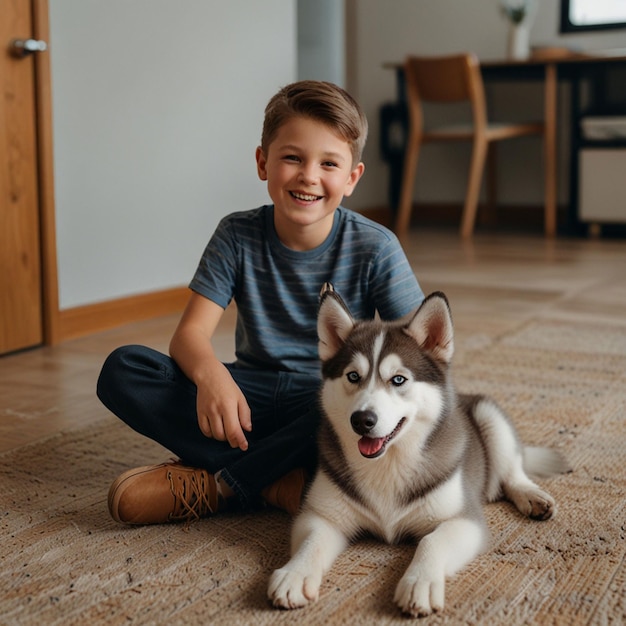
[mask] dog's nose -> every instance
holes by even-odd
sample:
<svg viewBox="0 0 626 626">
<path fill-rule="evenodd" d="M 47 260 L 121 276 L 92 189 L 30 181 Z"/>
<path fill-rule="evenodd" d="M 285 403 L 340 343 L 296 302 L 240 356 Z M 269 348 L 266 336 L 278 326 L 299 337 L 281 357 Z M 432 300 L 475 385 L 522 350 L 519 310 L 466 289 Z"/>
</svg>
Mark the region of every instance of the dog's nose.
<svg viewBox="0 0 626 626">
<path fill-rule="evenodd" d="M 377 416 L 372 410 L 359 410 L 361 411 L 356 411 L 352 414 L 350 419 L 352 428 L 353 428 L 354 432 L 360 435 L 366 435 L 374 428 L 377 422 Z"/>
</svg>

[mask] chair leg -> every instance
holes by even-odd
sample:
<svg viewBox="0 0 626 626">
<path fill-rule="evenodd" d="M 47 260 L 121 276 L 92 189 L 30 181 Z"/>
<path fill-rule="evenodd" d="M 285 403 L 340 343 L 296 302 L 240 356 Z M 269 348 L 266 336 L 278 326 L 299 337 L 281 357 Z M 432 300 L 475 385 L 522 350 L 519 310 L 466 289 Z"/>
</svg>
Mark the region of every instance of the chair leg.
<svg viewBox="0 0 626 626">
<path fill-rule="evenodd" d="M 473 146 L 467 190 L 461 225 L 461 235 L 464 239 L 470 237 L 473 233 L 481 184 L 487 152 L 488 143 L 484 138 L 478 137 L 474 140 Z"/>
<path fill-rule="evenodd" d="M 408 229 L 412 210 L 412 205 L 413 191 L 416 171 L 420 147 L 420 142 L 419 137 L 409 136 L 405 156 L 400 198 L 394 230 L 399 239 L 403 239 Z"/>
</svg>

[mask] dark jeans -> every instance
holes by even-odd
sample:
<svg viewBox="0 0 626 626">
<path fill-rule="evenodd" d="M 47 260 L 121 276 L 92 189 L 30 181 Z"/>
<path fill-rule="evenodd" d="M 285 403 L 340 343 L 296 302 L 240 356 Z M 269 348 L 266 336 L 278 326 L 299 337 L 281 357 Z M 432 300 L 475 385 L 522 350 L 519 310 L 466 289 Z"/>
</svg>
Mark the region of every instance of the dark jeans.
<svg viewBox="0 0 626 626">
<path fill-rule="evenodd" d="M 247 451 L 231 448 L 228 443 L 208 438 L 200 431 L 197 420 L 195 386 L 170 357 L 144 346 L 131 345 L 116 349 L 105 361 L 97 384 L 97 394 L 105 406 L 136 431 L 156 441 L 173 452 L 185 464 L 206 469 L 211 473 L 221 472 L 221 476 L 235 492 L 244 507 L 258 501 L 261 490 L 296 467 L 303 467 L 313 471 L 316 459 L 315 438 L 320 415 L 318 399 L 319 379 L 305 374 L 247 369 L 228 364 L 229 371 L 247 399 L 252 415 L 252 431 L 246 434 L 250 445 Z"/>
</svg>

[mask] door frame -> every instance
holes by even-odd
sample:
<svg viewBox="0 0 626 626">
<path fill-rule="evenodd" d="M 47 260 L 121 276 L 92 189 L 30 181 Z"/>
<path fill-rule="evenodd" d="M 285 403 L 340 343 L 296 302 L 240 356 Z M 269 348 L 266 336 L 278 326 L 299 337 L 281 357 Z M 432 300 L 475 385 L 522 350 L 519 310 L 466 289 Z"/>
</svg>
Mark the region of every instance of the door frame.
<svg viewBox="0 0 626 626">
<path fill-rule="evenodd" d="M 35 122 L 37 142 L 37 176 L 39 196 L 41 270 L 43 345 L 53 345 L 61 342 L 58 285 L 55 208 L 53 153 L 52 101 L 51 85 L 50 51 L 35 54 L 35 86 L 36 118 Z M 48 51 L 52 48 L 50 40 L 49 15 L 48 0 L 31 0 L 33 27 L 32 38 L 48 42 Z"/>
</svg>

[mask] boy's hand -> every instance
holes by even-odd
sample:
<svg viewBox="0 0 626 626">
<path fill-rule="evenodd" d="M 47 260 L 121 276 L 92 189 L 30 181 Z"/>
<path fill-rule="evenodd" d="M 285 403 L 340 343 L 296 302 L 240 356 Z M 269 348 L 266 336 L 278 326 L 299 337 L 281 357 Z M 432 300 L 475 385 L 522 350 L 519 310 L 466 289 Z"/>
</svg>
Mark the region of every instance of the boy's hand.
<svg viewBox="0 0 626 626">
<path fill-rule="evenodd" d="M 210 341 L 224 312 L 221 306 L 193 291 L 170 343 L 170 354 L 190 380 L 197 385 L 197 416 L 199 427 L 204 435 L 222 441 L 228 441 L 232 448 L 248 449 L 248 442 L 244 431 L 251 432 L 251 415 L 246 399 L 226 367 L 216 357 Z"/>
<path fill-rule="evenodd" d="M 244 431 L 251 432 L 251 413 L 245 397 L 226 368 L 222 363 L 215 363 L 206 384 L 197 384 L 197 410 L 199 427 L 205 436 L 221 441 L 227 441 L 234 448 L 239 448 L 244 451 L 248 449 L 248 443 Z"/>
</svg>

